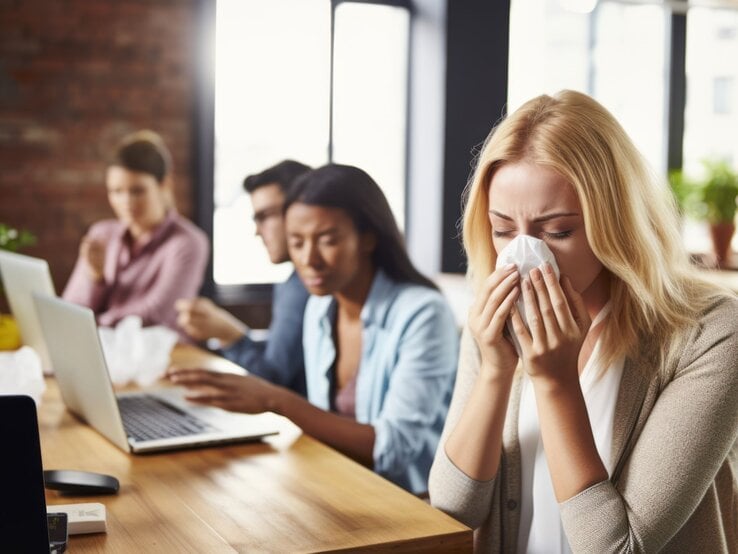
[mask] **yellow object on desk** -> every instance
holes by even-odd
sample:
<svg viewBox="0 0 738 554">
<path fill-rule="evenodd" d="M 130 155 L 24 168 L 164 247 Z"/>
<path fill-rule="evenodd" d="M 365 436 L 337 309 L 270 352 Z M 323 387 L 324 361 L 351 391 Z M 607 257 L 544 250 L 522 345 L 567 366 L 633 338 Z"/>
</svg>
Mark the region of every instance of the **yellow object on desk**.
<svg viewBox="0 0 738 554">
<path fill-rule="evenodd" d="M 22 346 L 20 331 L 14 318 L 10 315 L 4 314 L 0 314 L 0 350 L 16 350 Z"/>
</svg>

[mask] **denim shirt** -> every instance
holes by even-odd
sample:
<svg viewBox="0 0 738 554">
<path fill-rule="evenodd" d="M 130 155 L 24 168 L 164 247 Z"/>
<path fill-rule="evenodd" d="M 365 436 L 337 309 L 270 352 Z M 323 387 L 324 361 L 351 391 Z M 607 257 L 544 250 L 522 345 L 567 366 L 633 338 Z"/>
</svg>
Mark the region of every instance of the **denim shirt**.
<svg viewBox="0 0 738 554">
<path fill-rule="evenodd" d="M 428 476 L 444 423 L 454 385 L 458 352 L 458 335 L 453 315 L 443 296 L 436 290 L 415 284 L 395 282 L 379 269 L 376 274 L 360 316 L 363 324 L 361 356 L 356 387 L 356 422 L 373 425 L 375 432 L 373 455 L 375 471 L 411 492 L 420 493 L 427 491 Z M 336 305 L 332 296 L 311 296 L 306 307 L 303 330 L 308 399 L 315 406 L 329 411 L 332 373 L 336 355 L 333 333 Z"/>
<path fill-rule="evenodd" d="M 274 286 L 271 322 L 267 341 L 254 341 L 246 335 L 222 351 L 223 356 L 246 369 L 251 373 L 276 384 L 287 387 L 305 397 L 306 391 L 304 361 L 302 345 L 302 326 L 304 310 L 309 294 L 294 271 L 285 282 Z"/>
</svg>

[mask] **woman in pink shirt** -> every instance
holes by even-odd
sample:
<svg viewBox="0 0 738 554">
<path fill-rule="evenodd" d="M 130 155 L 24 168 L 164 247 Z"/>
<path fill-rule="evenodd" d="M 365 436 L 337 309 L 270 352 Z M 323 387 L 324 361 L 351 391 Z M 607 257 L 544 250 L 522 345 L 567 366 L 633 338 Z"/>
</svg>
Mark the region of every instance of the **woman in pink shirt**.
<svg viewBox="0 0 738 554">
<path fill-rule="evenodd" d="M 98 222 L 92 226 L 81 242 L 78 260 L 62 296 L 67 300 L 90 307 L 95 312 L 99 325 L 112 326 L 127 315 L 139 315 L 145 325 L 165 325 L 181 333 L 176 323 L 175 299 L 196 295 L 201 285 L 208 258 L 209 244 L 207 237 L 200 229 L 177 213 L 172 200 L 171 156 L 160 136 L 150 131 L 139 131 L 123 139 L 107 169 L 106 182 L 109 202 L 117 218 Z"/>
</svg>

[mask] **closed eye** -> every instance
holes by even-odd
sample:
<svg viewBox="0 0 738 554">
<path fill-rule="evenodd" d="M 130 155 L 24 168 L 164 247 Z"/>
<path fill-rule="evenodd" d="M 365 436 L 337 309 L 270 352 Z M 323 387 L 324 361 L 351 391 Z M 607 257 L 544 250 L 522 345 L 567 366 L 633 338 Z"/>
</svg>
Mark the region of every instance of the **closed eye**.
<svg viewBox="0 0 738 554">
<path fill-rule="evenodd" d="M 571 237 L 572 233 L 571 229 L 566 231 L 557 232 L 553 233 L 545 232 L 542 233 L 545 237 L 550 239 L 559 240 Z"/>
</svg>

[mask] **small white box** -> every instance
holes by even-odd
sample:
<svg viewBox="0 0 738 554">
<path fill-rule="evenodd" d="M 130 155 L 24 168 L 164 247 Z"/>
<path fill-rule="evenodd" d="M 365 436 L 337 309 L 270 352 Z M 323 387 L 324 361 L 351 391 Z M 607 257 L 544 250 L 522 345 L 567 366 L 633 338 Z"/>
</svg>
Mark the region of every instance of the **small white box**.
<svg viewBox="0 0 738 554">
<path fill-rule="evenodd" d="M 67 514 L 68 526 L 68 535 L 80 534 L 101 533 L 106 532 L 106 513 L 105 506 L 100 503 L 78 503 L 73 504 L 47 505 L 47 513 L 54 513 L 63 512 Z"/>
</svg>

